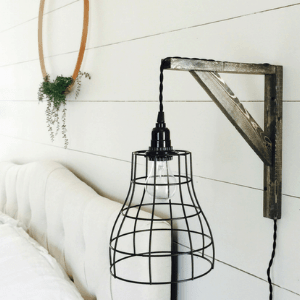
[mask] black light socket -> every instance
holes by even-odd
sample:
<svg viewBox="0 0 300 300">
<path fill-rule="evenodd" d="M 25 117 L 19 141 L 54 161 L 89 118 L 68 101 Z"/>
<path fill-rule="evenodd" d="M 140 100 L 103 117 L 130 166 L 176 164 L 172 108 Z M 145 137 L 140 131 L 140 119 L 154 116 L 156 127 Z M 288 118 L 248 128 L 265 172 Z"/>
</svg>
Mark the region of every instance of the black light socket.
<svg viewBox="0 0 300 300">
<path fill-rule="evenodd" d="M 151 161 L 155 160 L 162 161 L 171 160 L 172 158 L 173 147 L 171 146 L 170 131 L 166 126 L 164 119 L 164 112 L 160 111 L 158 114 L 156 126 L 153 128 L 151 136 L 151 147 L 150 145 L 148 152 L 147 150 L 147 155 Z"/>
</svg>

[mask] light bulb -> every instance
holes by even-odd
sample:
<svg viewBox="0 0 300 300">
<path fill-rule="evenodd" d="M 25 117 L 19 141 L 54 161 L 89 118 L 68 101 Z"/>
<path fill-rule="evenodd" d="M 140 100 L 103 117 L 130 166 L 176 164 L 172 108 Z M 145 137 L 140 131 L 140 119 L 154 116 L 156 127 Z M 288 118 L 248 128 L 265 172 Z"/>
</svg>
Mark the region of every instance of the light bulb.
<svg viewBox="0 0 300 300">
<path fill-rule="evenodd" d="M 146 180 L 146 184 L 156 184 L 154 185 L 147 185 L 146 191 L 149 195 L 153 197 L 155 192 L 155 199 L 166 200 L 170 199 L 175 194 L 176 190 L 176 185 L 169 185 L 177 183 L 176 179 L 170 170 L 168 161 L 157 161 L 156 163 L 152 162 L 152 165 L 150 173 Z M 154 171 L 156 167 L 156 173 Z"/>
</svg>

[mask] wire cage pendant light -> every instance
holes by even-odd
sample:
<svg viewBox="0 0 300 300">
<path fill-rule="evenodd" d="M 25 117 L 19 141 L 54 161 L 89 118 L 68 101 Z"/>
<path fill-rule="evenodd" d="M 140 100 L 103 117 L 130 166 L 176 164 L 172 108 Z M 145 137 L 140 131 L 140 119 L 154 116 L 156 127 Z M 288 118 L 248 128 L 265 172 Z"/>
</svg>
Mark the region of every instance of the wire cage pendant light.
<svg viewBox="0 0 300 300">
<path fill-rule="evenodd" d="M 151 145 L 148 150 L 137 151 L 132 153 L 131 173 L 131 181 L 128 193 L 124 203 L 114 223 L 110 239 L 110 269 L 112 276 L 125 281 L 142 284 L 167 284 L 188 281 L 204 276 L 213 269 L 215 255 L 213 238 L 210 227 L 197 198 L 193 182 L 192 163 L 192 156 L 189 151 L 179 150 L 173 150 L 171 145 L 170 132 L 165 123 L 162 101 L 163 61 L 162 59 L 160 79 L 160 107 L 156 125 L 152 132 Z M 138 265 L 142 272 L 122 272 L 133 265 Z M 167 249 L 160 244 L 162 240 L 171 246 Z M 169 267 L 170 273 L 161 272 L 161 268 Z"/>
</svg>

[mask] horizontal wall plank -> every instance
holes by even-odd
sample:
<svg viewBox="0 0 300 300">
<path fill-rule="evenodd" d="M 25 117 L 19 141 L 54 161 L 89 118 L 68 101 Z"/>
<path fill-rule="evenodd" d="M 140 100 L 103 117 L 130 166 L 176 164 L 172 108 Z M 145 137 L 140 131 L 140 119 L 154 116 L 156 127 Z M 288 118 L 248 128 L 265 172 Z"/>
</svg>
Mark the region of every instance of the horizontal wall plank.
<svg viewBox="0 0 300 300">
<path fill-rule="evenodd" d="M 101 45 L 106 45 L 159 34 L 184 29 L 228 19 L 247 15 L 263 11 L 268 11 L 276 8 L 294 5 L 296 1 L 288 0 L 276 0 L 271 2 L 258 0 L 252 1 L 248 5 L 244 5 L 241 1 L 235 0 L 222 4 L 216 1 L 210 1 L 200 2 L 197 0 L 190 0 L 188 4 L 179 0 L 174 1 L 170 0 L 165 1 L 153 0 L 137 1 L 139 0 L 131 0 L 123 3 L 116 0 L 111 1 L 107 0 L 100 2 L 90 0 L 91 4 L 91 11 L 90 15 L 91 19 L 90 36 L 88 47 L 97 47 Z"/>
<path fill-rule="evenodd" d="M 93 29 L 95 28 L 101 37 L 101 44 L 105 44 L 153 35 L 171 31 L 184 29 L 190 27 L 217 21 L 224 20 L 274 8 L 288 5 L 296 3 L 290 0 L 261 1 L 255 0 L 245 6 L 243 2 L 236 0 L 232 0 L 228 2 L 191 0 L 187 3 L 179 0 L 174 1 L 170 0 L 165 1 L 153 0 L 146 0 L 142 1 L 134 0 L 130 0 L 123 3 L 116 0 L 111 1 L 107 0 L 100 3 L 97 1 L 92 1 L 91 6 L 95 8 L 91 11 L 91 19 L 95 25 L 92 29 L 92 34 L 94 33 Z M 94 47 L 94 44 L 90 46 Z"/>
<path fill-rule="evenodd" d="M 165 103 L 165 112 L 167 125 L 171 131 L 171 136 L 173 147 L 192 151 L 194 159 L 194 174 L 206 177 L 218 179 L 262 189 L 263 179 L 263 165 L 261 161 L 226 118 L 212 102 L 202 103 Z M 158 107 L 158 103 L 145 103 L 123 102 L 119 103 L 103 102 L 68 102 L 67 107 L 67 133 L 69 141 L 69 148 L 130 161 L 132 151 L 146 149 L 150 146 L 151 131 L 156 122 Z M 0 134 L 22 138 L 43 143 L 51 143 L 47 129 L 45 112 L 46 103 L 39 104 L 34 102 L 0 102 L 0 106 L 2 113 L 0 120 Z M 263 103 L 247 103 L 254 109 L 249 109 L 258 122 L 262 125 Z M 60 133 L 53 144 L 57 146 L 64 146 Z"/>
<path fill-rule="evenodd" d="M 92 80 L 82 79 L 81 91 L 77 100 L 82 101 L 149 101 L 158 102 L 159 71 L 160 57 L 157 56 L 156 61 L 149 65 L 151 72 L 141 68 L 141 62 L 133 65 L 124 56 L 124 60 L 120 60 L 121 68 L 122 72 L 116 72 L 108 66 L 113 62 L 120 51 L 124 53 L 121 46 L 117 46 L 86 51 L 86 53 L 81 70 L 90 73 L 92 77 Z M 42 79 L 39 61 L 35 60 L 30 62 L 8 66 L 4 68 L 0 68 L 0 77 L 3 83 L 0 87 L 0 100 L 37 100 L 37 92 Z M 164 96 L 165 101 L 212 101 L 201 87 L 197 84 L 188 72 L 165 71 Z M 241 100 L 252 101 L 262 101 L 264 90 L 264 80 L 263 76 L 256 76 L 228 74 L 222 74 L 222 77 Z M 76 52 L 71 54 L 46 59 L 46 68 L 52 81 L 57 75 L 71 76 L 76 62 L 77 56 Z M 67 99 L 71 101 L 75 100 L 75 87 Z M 130 54 L 130 52 L 133 48 L 129 47 L 125 52 Z M 126 70 L 131 70 L 129 76 Z M 118 85 L 117 89 L 114 87 Z"/>
<path fill-rule="evenodd" d="M 298 62 L 294 60 L 295 49 L 300 48 L 300 42 L 291 35 L 286 35 L 287 31 L 300 29 L 298 19 L 300 7 L 296 6 L 293 10 L 288 9 L 275 11 L 269 14 L 259 14 L 222 23 L 218 23 L 204 27 L 191 29 L 170 34 L 93 49 L 87 50 L 83 61 L 82 70 L 90 73 L 93 78 L 87 89 L 79 96 L 79 100 L 154 100 L 158 98 L 158 81 L 160 58 L 176 55 L 191 57 L 213 58 L 219 60 L 278 64 L 283 65 L 284 73 L 284 100 L 293 101 L 299 101 L 300 88 L 293 73 L 297 71 Z M 38 58 L 37 45 L 37 36 L 30 33 L 36 32 L 37 23 L 33 26 L 25 25 L 16 33 L 13 41 L 10 33 L 3 37 L 3 44 L 8 45 L 0 49 L 0 66 Z M 208 97 L 194 81 L 185 72 L 165 71 L 165 100 L 208 100 Z M 77 29 L 70 39 L 58 44 L 55 39 L 46 48 L 53 49 L 64 47 L 63 53 L 74 51 L 74 53 L 46 59 L 46 68 L 52 77 L 62 74 L 66 76 L 72 74 L 76 61 L 80 38 L 81 30 Z M 263 100 L 263 80 L 261 76 L 242 76 L 226 74 L 225 80 L 238 97 L 242 100 Z M 29 63 L 35 67 L 30 67 L 26 64 L 12 71 L 8 67 L 0 68 L 0 78 L 6 78 L 6 72 L 11 73 L 19 72 L 24 76 L 32 76 L 33 83 L 30 88 L 30 92 L 23 96 L 32 100 L 37 96 L 33 85 L 38 86 L 41 77 L 37 60 Z M 62 32 L 69 29 L 67 24 L 63 31 L 60 23 L 53 22 Z M 11 82 L 5 89 L 15 89 Z M 118 73 L 112 66 L 118 64 Z M 101 35 L 97 31 L 97 40 L 101 39 Z M 283 44 L 290 44 L 294 47 L 284 47 Z M 17 93 L 18 99 L 22 99 L 21 94 Z M 276 39 L 271 33 L 276 31 Z M 93 39 L 89 35 L 88 44 Z M 23 45 L 22 52 L 17 50 Z M 69 22 L 74 21 L 72 16 Z M 264 24 L 273 24 L 271 27 Z"/>
<path fill-rule="evenodd" d="M 193 152 L 194 164 L 194 174 L 205 177 L 262 189 L 263 185 L 263 165 L 261 161 L 236 130 L 219 110 L 213 102 L 196 103 L 192 102 L 175 103 L 165 103 L 166 122 L 171 132 L 171 137 L 174 148 L 184 148 Z M 69 143 L 69 148 L 82 151 L 120 159 L 130 161 L 132 151 L 146 149 L 149 145 L 151 131 L 156 121 L 158 103 L 120 102 L 67 102 L 67 124 Z M 35 102 L 8 102 L 0 102 L 0 133 L 43 143 L 51 143 L 47 130 L 45 113 L 46 103 L 39 104 Z M 297 173 L 300 167 L 298 158 L 299 146 L 297 139 L 300 128 L 297 121 L 300 111 L 300 103 L 285 103 L 283 109 L 283 193 L 294 196 L 300 196 L 300 190 Z M 244 103 L 246 107 L 259 124 L 263 127 L 263 103 Z M 62 147 L 64 143 L 59 133 L 54 145 Z"/>
<path fill-rule="evenodd" d="M 291 0 L 273 0 L 272 2 L 255 0 L 248 4 L 247 6 L 237 0 L 233 0 L 223 5 L 216 5 L 215 1 L 209 1 L 202 3 L 196 0 L 191 0 L 188 5 L 181 1 L 170 1 L 146 0 L 142 2 L 135 0 L 131 0 L 124 3 L 115 0 L 111 1 L 106 0 L 100 3 L 95 0 L 90 0 L 92 25 L 91 29 L 96 29 L 98 33 L 100 28 L 103 43 L 112 43 L 112 37 L 114 41 L 118 41 L 156 34 L 189 27 L 247 15 L 263 11 L 265 11 L 296 4 Z M 0 32 L 11 28 L 38 17 L 39 0 L 28 0 L 24 1 L 14 0 L 0 2 L 0 11 L 5 12 L 0 22 Z M 49 12 L 54 11 L 69 4 L 77 9 L 78 5 L 81 0 L 53 0 L 45 2 L 45 15 Z M 154 18 L 157 22 L 152 22 Z M 140 19 L 141 14 L 144 18 Z M 108 35 L 108 32 L 113 33 Z M 75 10 L 68 7 L 68 9 Z"/>
</svg>

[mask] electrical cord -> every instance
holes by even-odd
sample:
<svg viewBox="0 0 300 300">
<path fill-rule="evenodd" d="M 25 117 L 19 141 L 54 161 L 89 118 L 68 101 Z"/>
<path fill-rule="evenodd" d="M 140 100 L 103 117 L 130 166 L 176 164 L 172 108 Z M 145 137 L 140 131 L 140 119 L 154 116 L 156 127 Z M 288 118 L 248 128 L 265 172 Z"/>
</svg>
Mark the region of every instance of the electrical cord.
<svg viewBox="0 0 300 300">
<path fill-rule="evenodd" d="M 169 60 L 173 58 L 174 59 L 179 59 L 196 60 L 200 60 L 211 61 L 215 61 L 211 59 L 187 58 L 188 57 L 185 57 L 173 56 L 175 57 L 167 57 L 161 60 L 160 71 L 160 77 L 159 94 L 159 103 L 160 107 L 159 111 L 162 112 L 163 112 L 163 76 L 163 72 L 166 67 L 165 63 Z"/>
<path fill-rule="evenodd" d="M 113 298 L 112 282 L 112 277 L 113 277 L 110 273 L 110 292 L 111 300 L 115 300 Z"/>
<path fill-rule="evenodd" d="M 277 219 L 274 219 L 274 226 L 273 243 L 273 248 L 272 252 L 271 257 L 267 271 L 268 280 L 270 293 L 269 298 L 269 300 L 272 300 L 273 298 L 273 290 L 272 283 L 270 275 L 271 265 L 272 267 L 274 257 L 275 257 L 276 242 L 277 234 Z"/>
</svg>

